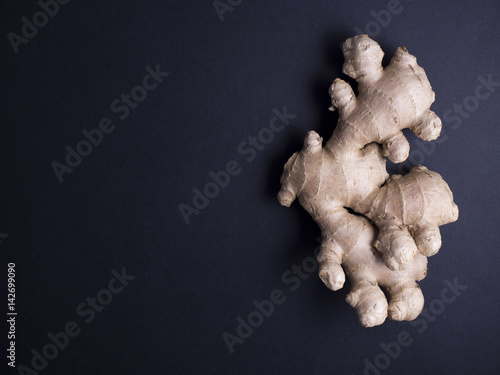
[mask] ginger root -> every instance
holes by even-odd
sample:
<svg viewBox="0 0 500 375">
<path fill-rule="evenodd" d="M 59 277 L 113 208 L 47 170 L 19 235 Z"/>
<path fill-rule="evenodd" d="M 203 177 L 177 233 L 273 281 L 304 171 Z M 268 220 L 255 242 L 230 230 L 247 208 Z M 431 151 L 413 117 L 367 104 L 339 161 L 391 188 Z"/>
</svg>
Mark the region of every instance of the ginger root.
<svg viewBox="0 0 500 375">
<path fill-rule="evenodd" d="M 343 45 L 345 60 L 343 72 L 358 82 L 358 93 L 357 97 L 348 83 L 340 79 L 334 81 L 329 90 L 332 102 L 330 109 L 339 111 L 339 121 L 331 137 L 324 145 L 321 137 L 314 131 L 308 131 L 302 150 L 294 154 L 285 165 L 278 199 L 282 205 L 289 206 L 296 198 L 318 224 L 322 235 L 322 244 L 318 258 L 320 279 L 333 291 L 343 288 L 346 273 L 351 281 L 351 289 L 346 300 L 356 311 L 362 325 L 368 327 L 382 324 L 387 316 L 398 321 L 415 319 L 423 309 L 424 299 L 418 284 L 426 275 L 427 257 L 437 253 L 441 245 L 439 226 L 456 221 L 458 217 L 458 208 L 453 201 L 451 190 L 441 176 L 423 166 L 416 166 L 406 175 L 388 175 L 385 156 L 396 164 L 407 160 L 410 145 L 401 130 L 407 127 L 425 141 L 435 140 L 440 134 L 442 123 L 438 116 L 429 109 L 434 100 L 434 94 L 424 71 L 404 47 L 399 47 L 387 67 L 382 67 L 383 51 L 377 43 L 364 34 L 348 39 Z"/>
</svg>

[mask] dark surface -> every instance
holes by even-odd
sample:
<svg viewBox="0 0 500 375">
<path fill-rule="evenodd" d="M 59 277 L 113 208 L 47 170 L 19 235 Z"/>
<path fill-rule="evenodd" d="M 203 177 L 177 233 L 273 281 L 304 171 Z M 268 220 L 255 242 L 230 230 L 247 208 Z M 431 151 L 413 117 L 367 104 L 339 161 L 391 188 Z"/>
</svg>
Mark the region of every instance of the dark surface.
<svg viewBox="0 0 500 375">
<path fill-rule="evenodd" d="M 3 2 L 0 8 L 2 31 L 0 168 L 3 180 L 0 202 L 0 232 L 9 234 L 0 244 L 2 280 L 7 280 L 7 262 L 16 262 L 16 363 L 31 367 L 32 349 L 41 351 L 49 341 L 48 334 L 61 331 L 73 320 L 81 330 L 40 374 L 362 374 L 368 361 L 385 367 L 382 343 L 389 344 L 406 330 L 410 341 L 380 374 L 495 374 L 500 372 L 498 245 L 500 220 L 498 215 L 500 86 L 494 87 L 487 100 L 472 100 L 481 75 L 500 83 L 499 1 L 404 1 L 377 31 L 374 12 L 388 9 L 387 2 L 349 1 L 243 1 L 220 20 L 211 1 L 93 1 L 62 4 L 58 14 L 15 54 L 6 34 L 21 34 L 22 16 L 30 18 L 41 8 L 33 1 Z M 388 59 L 399 45 L 405 45 L 425 69 L 437 97 L 432 109 L 444 118 L 444 138 L 423 149 L 411 134 L 411 163 L 421 163 L 442 175 L 451 188 L 461 212 L 458 222 L 442 227 L 443 246 L 439 254 L 429 259 L 429 274 L 421 283 L 432 323 L 421 317 L 417 324 L 390 322 L 368 330 L 359 325 L 354 311 L 344 300 L 349 287 L 331 293 L 313 272 L 299 284 L 287 272 L 313 255 L 319 230 L 297 202 L 289 209 L 280 206 L 275 198 L 283 165 L 300 146 L 307 130 L 313 129 L 328 138 L 337 116 L 329 111 L 328 85 L 341 74 L 343 60 L 339 44 L 357 29 L 365 30 L 380 43 Z M 74 147 L 83 139 L 82 130 L 94 128 L 107 116 L 117 126 L 60 184 L 50 164 L 64 161 L 67 145 Z M 241 172 L 186 225 L 177 205 L 192 204 L 193 188 L 202 190 L 211 179 L 209 171 L 218 172 L 231 160 L 238 161 Z M 142 82 L 147 65 L 171 73 L 123 122 L 110 108 L 110 103 Z M 268 299 L 275 288 L 283 292 L 285 300 L 230 354 L 222 333 L 236 334 L 239 315 L 245 319 L 256 309 L 252 301 Z M 76 312 L 77 306 L 109 285 L 112 269 L 122 270 L 135 277 L 89 324 Z M 269 125 L 274 109 L 284 110 L 297 116 L 248 162 L 239 145 Z M 451 304 L 439 302 L 446 280 L 468 286 Z M 465 101 L 474 109 L 458 116 L 447 112 Z M 16 373 L 3 357 L 1 374 Z"/>
</svg>

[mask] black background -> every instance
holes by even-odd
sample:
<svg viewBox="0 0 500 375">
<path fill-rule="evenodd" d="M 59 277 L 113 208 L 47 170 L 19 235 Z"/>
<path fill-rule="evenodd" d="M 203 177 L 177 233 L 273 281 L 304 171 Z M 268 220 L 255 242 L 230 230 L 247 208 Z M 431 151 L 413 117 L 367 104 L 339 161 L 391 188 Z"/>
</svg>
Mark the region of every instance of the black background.
<svg viewBox="0 0 500 375">
<path fill-rule="evenodd" d="M 32 349 L 40 351 L 49 341 L 47 334 L 62 331 L 67 322 L 75 321 L 82 331 L 40 372 L 44 374 L 261 374 L 363 374 L 367 360 L 373 363 L 385 344 L 395 341 L 400 332 L 407 331 L 412 341 L 380 374 L 490 374 L 499 373 L 499 238 L 498 199 L 500 90 L 496 87 L 487 100 L 473 100 L 480 76 L 500 82 L 499 1 L 400 1 L 399 12 L 389 17 L 387 1 L 243 1 L 220 19 L 211 1 L 71 1 L 63 6 L 16 55 L 6 35 L 10 32 L 20 35 L 24 16 L 30 19 L 40 8 L 35 1 L 3 2 L 0 6 L 2 36 L 0 169 L 2 178 L 0 232 L 9 234 L 0 244 L 2 278 L 6 283 L 8 262 L 16 262 L 17 293 L 16 362 L 31 367 Z M 360 327 L 353 309 L 344 300 L 349 287 L 331 293 L 313 272 L 294 292 L 282 279 L 284 273 L 313 255 L 320 230 L 297 203 L 287 210 L 275 200 L 283 164 L 301 145 L 306 131 L 314 129 L 327 139 L 336 124 L 336 114 L 329 112 L 328 86 L 341 72 L 343 58 L 338 44 L 357 33 L 355 28 L 365 31 L 381 44 L 388 60 L 399 44 L 406 46 L 424 68 L 436 94 L 433 110 L 445 119 L 442 141 L 424 144 L 407 132 L 413 150 L 407 165 L 421 163 L 442 175 L 451 188 L 461 212 L 458 222 L 442 227 L 443 246 L 439 254 L 429 259 L 428 277 L 420 283 L 427 303 L 439 299 L 448 279 L 468 287 L 426 326 L 389 321 L 370 330 Z M 82 130 L 95 128 L 107 116 L 117 126 L 60 184 L 50 164 L 55 161 L 64 162 L 66 145 L 74 147 L 83 139 Z M 208 173 L 221 171 L 229 160 L 237 160 L 242 171 L 186 225 L 177 205 L 192 204 L 193 188 L 202 189 L 211 179 Z M 252 301 L 268 299 L 274 289 L 282 290 L 286 300 L 230 354 L 222 333 L 236 334 L 238 315 L 245 319 L 255 308 Z M 146 66 L 156 67 L 171 74 L 122 122 L 110 108 L 110 103 L 142 82 Z M 75 307 L 107 286 L 115 268 L 136 277 L 87 325 Z M 238 150 L 239 145 L 269 125 L 274 109 L 282 110 L 297 116 L 250 162 Z M 478 107 L 453 120 L 449 111 L 465 102 Z M 1 373 L 17 373 L 2 354 Z"/>
</svg>

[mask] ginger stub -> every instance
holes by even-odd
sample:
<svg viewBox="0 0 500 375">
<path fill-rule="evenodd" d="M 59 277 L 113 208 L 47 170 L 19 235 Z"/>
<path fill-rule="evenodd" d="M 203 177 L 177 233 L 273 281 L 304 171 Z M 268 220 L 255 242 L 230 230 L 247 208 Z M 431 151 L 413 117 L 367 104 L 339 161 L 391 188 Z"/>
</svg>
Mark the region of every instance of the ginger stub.
<svg viewBox="0 0 500 375">
<path fill-rule="evenodd" d="M 319 275 L 327 287 L 334 291 L 343 288 L 346 274 L 351 282 L 351 290 L 346 300 L 356 311 L 362 325 L 368 327 L 382 324 L 388 315 L 392 320 L 414 320 L 423 309 L 424 297 L 417 283 L 425 277 L 427 269 L 427 257 L 436 254 L 442 245 L 439 226 L 458 220 L 458 211 L 451 190 L 439 174 L 417 165 L 406 175 L 388 175 L 386 167 L 386 157 L 396 164 L 407 160 L 410 146 L 401 129 L 408 128 L 423 140 L 430 141 L 438 137 L 442 127 L 441 120 L 430 108 L 435 96 L 424 71 L 404 47 L 399 47 L 387 67 L 382 67 L 383 51 L 377 43 L 364 34 L 344 41 L 343 50 L 345 58 L 343 72 L 358 82 L 357 97 L 349 84 L 341 79 L 335 79 L 329 90 L 332 102 L 331 110 L 339 110 L 338 123 L 330 139 L 323 146 L 323 140 L 315 131 L 309 131 L 305 138 L 303 149 L 292 156 L 284 167 L 278 199 L 282 205 L 288 206 L 296 199 L 318 224 L 322 235 L 321 251 L 318 255 Z"/>
</svg>

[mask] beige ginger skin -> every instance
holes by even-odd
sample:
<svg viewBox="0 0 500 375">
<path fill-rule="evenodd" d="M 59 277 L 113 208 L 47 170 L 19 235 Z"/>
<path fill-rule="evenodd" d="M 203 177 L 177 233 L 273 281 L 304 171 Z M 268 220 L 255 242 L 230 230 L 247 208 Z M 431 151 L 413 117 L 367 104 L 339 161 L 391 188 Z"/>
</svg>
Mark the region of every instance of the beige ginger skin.
<svg viewBox="0 0 500 375">
<path fill-rule="evenodd" d="M 358 82 L 357 97 L 348 83 L 340 79 L 335 80 L 329 90 L 332 101 L 330 109 L 339 111 L 339 121 L 330 139 L 323 145 L 323 140 L 315 131 L 309 131 L 305 139 L 303 149 L 293 155 L 285 165 L 278 197 L 281 204 L 289 206 L 296 198 L 319 225 L 322 235 L 322 246 L 318 255 L 319 275 L 327 287 L 334 291 L 343 288 L 346 273 L 351 281 L 351 289 L 346 301 L 354 307 L 363 326 L 369 327 L 382 324 L 388 315 L 392 320 L 414 320 L 423 309 L 424 299 L 417 282 L 426 276 L 428 257 L 437 253 L 441 245 L 439 226 L 456 221 L 458 217 L 458 210 L 449 187 L 440 175 L 422 166 L 414 167 L 406 176 L 387 174 L 385 157 L 396 163 L 404 162 L 409 154 L 409 144 L 402 132 L 407 127 L 423 140 L 430 141 L 439 137 L 442 125 L 438 116 L 429 109 L 434 100 L 434 94 L 424 71 L 404 47 L 399 47 L 388 66 L 382 67 L 383 51 L 377 43 L 364 34 L 348 39 L 343 45 L 345 60 L 343 72 Z"/>
</svg>

